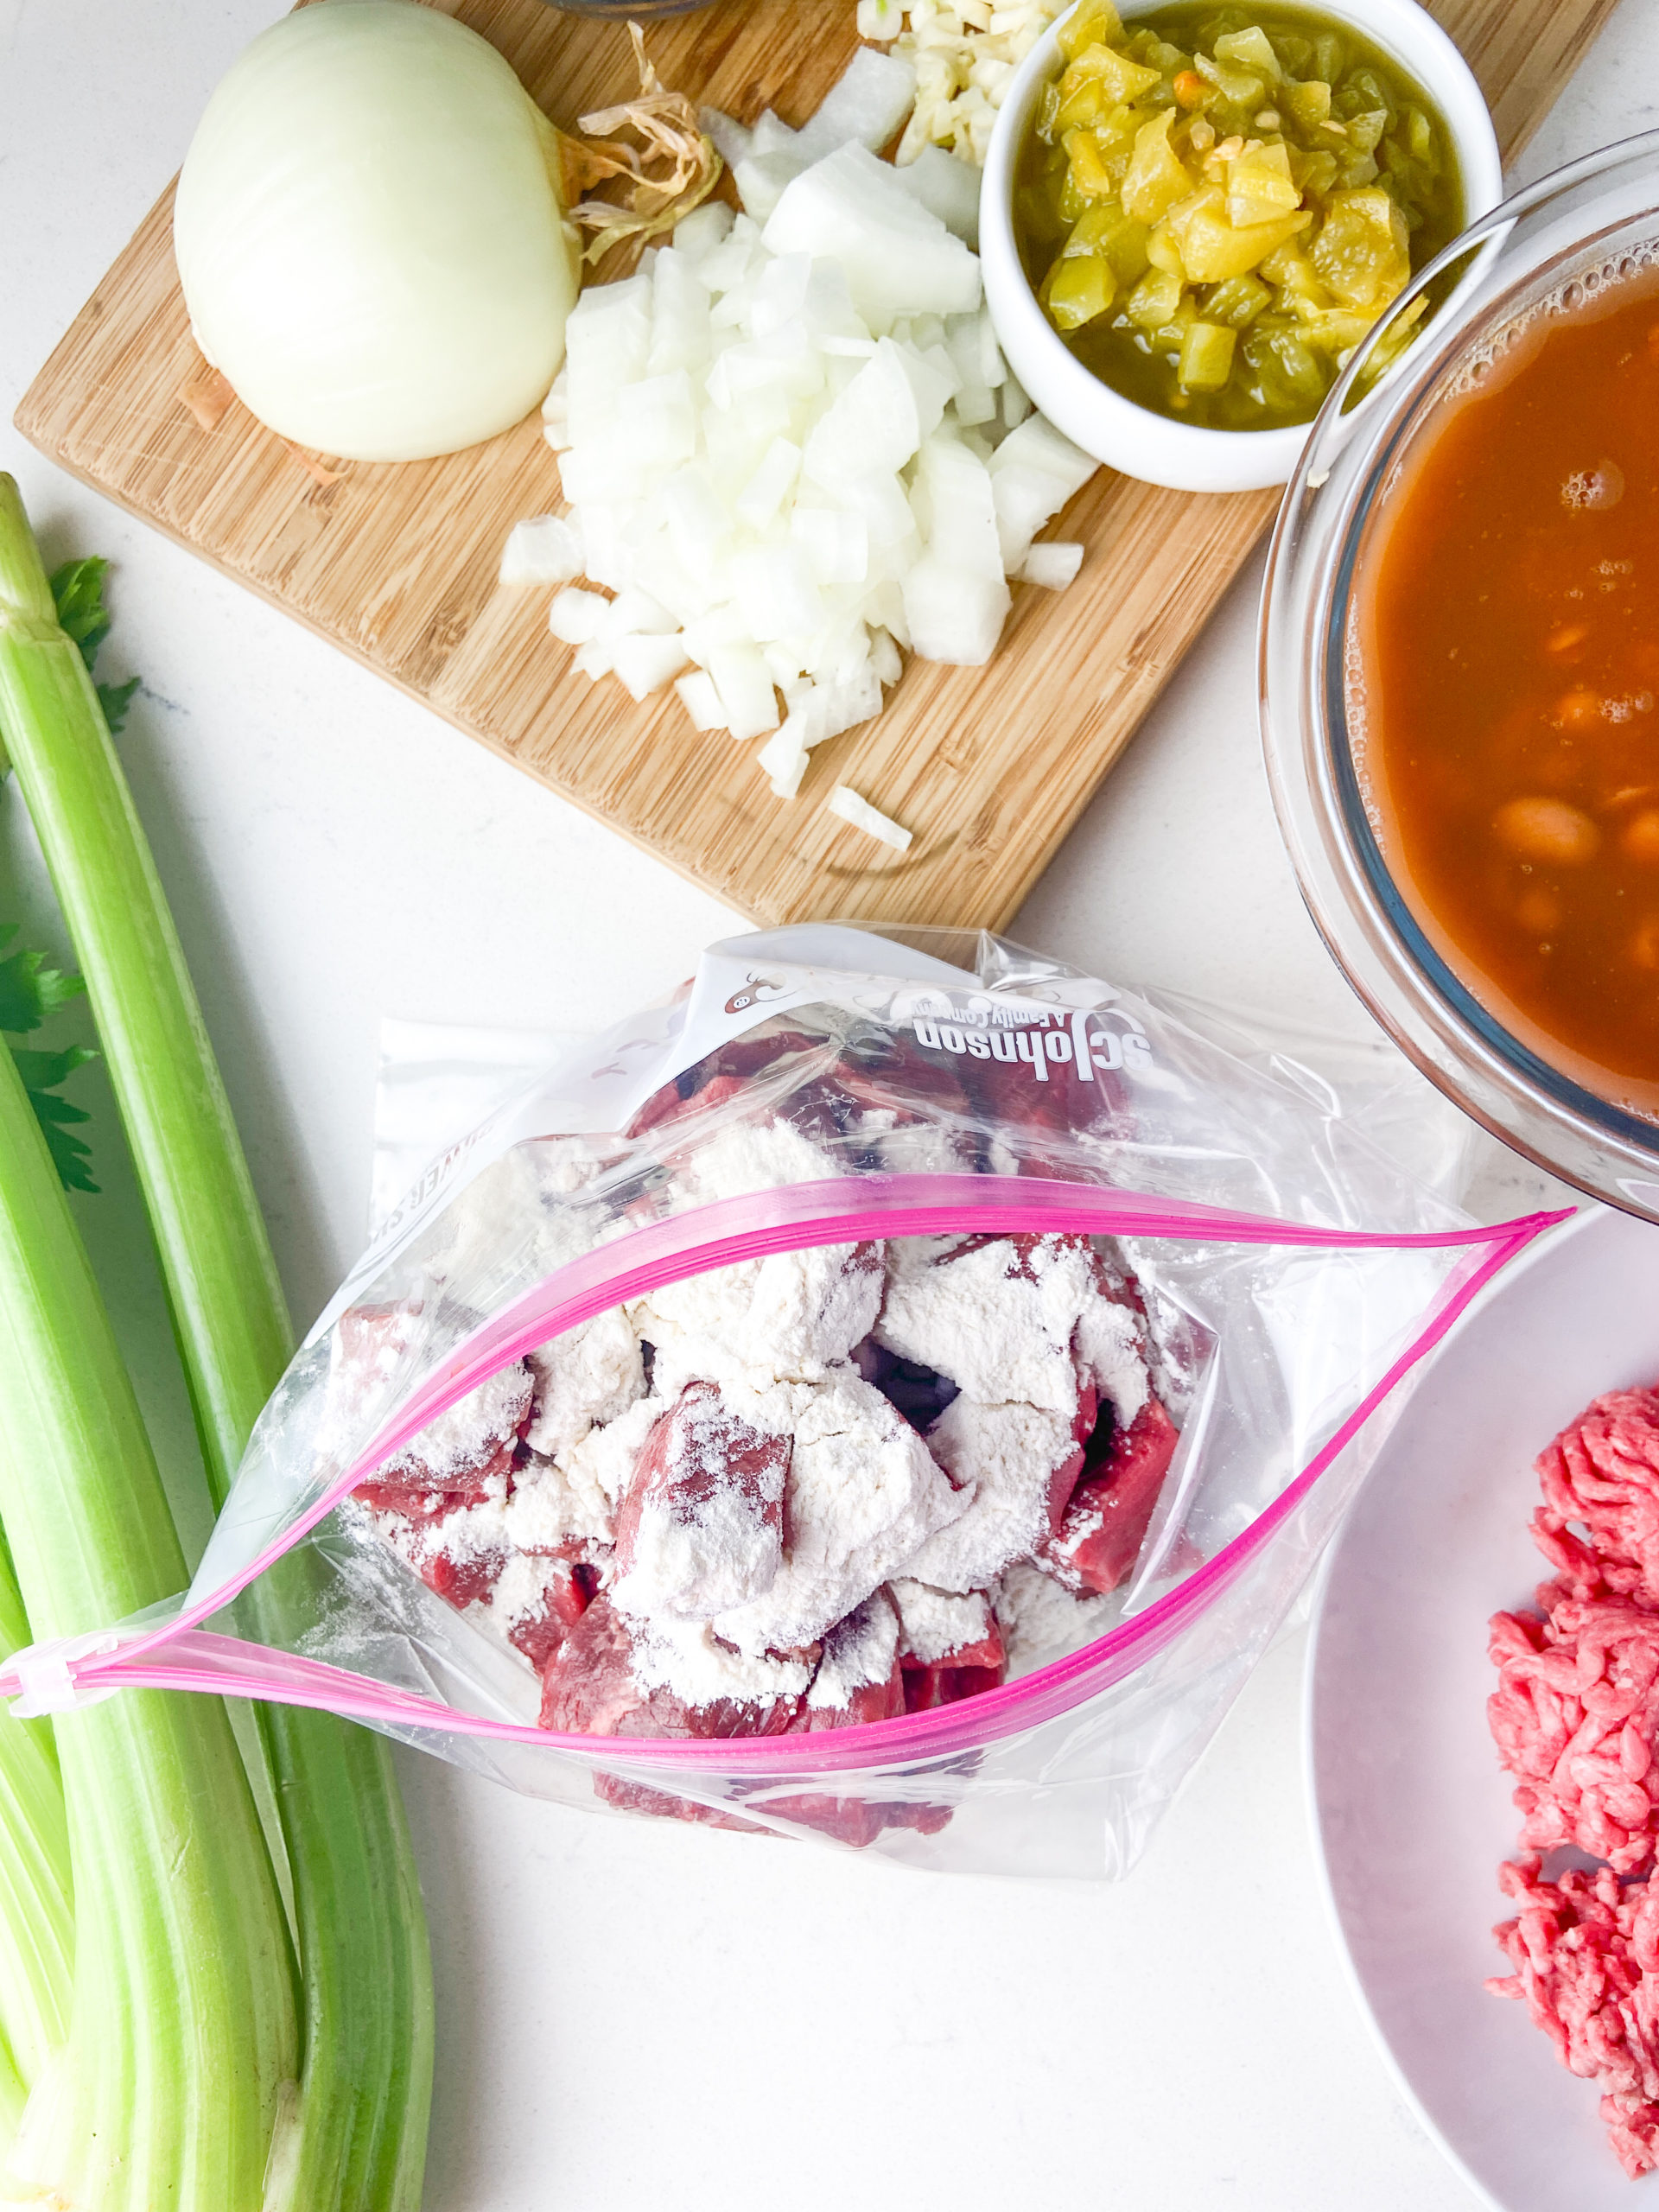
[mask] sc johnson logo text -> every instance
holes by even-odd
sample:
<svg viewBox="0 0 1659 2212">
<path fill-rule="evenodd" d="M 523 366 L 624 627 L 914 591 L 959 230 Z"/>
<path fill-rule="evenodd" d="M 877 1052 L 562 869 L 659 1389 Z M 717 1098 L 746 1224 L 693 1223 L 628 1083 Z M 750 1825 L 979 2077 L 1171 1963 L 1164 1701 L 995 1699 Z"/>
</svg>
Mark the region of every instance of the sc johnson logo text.
<svg viewBox="0 0 1659 2212">
<path fill-rule="evenodd" d="M 982 1027 L 974 1021 L 918 1017 L 912 1024 L 917 1041 L 924 1046 L 981 1059 L 1025 1062 L 1035 1081 L 1065 1080 L 1068 1075 L 1084 1084 L 1093 1084 L 1095 1072 L 1122 1069 L 1131 1074 L 1151 1066 L 1152 1045 L 1137 1025 L 1122 1033 L 1104 1027 L 1098 1014 L 1079 1010 L 1068 1017 L 1056 1016 L 1057 1027 Z"/>
</svg>

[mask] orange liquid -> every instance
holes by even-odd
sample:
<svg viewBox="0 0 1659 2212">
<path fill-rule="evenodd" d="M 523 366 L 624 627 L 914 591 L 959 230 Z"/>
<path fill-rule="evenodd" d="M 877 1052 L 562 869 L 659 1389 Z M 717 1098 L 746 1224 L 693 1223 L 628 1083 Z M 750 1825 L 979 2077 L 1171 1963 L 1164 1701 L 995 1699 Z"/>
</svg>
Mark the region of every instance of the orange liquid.
<svg viewBox="0 0 1659 2212">
<path fill-rule="evenodd" d="M 1360 624 L 1367 777 L 1386 858 L 1436 950 L 1498 1021 L 1552 1065 L 1616 1104 L 1659 1116 L 1659 271 L 1644 270 L 1525 325 L 1480 383 L 1447 402 L 1409 456 L 1361 572 Z"/>
</svg>

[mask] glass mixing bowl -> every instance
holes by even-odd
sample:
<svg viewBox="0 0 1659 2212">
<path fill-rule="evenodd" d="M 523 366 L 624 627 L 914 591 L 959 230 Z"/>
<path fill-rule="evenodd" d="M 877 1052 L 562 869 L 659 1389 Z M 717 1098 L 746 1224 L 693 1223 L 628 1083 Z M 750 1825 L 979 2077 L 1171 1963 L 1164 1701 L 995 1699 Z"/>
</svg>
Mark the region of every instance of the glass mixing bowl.
<svg viewBox="0 0 1659 2212">
<path fill-rule="evenodd" d="M 1372 532 L 1395 490 L 1402 458 L 1459 375 L 1480 376 L 1509 332 L 1548 299 L 1575 306 L 1615 276 L 1659 257 L 1659 130 L 1623 142 L 1549 175 L 1476 224 L 1418 276 L 1358 351 L 1319 416 L 1275 525 L 1265 587 L 1260 647 L 1261 715 L 1274 803 L 1306 902 L 1327 947 L 1368 1008 L 1405 1052 L 1441 1090 L 1510 1146 L 1571 1183 L 1625 1210 L 1659 1222 L 1659 1125 L 1585 1089 L 1503 1027 L 1426 931 L 1414 893 L 1392 873 L 1376 832 L 1363 782 L 1362 709 L 1352 687 L 1355 591 Z M 1354 390 L 1372 347 L 1417 294 L 1450 269 L 1467 272 L 1455 296 L 1357 406 Z"/>
</svg>

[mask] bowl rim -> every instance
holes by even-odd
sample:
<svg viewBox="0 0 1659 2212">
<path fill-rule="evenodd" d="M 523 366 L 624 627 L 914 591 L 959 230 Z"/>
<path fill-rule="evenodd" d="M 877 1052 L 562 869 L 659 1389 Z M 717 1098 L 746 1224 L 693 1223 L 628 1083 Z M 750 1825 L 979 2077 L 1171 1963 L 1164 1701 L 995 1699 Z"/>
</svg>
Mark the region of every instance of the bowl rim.
<svg viewBox="0 0 1659 2212">
<path fill-rule="evenodd" d="M 1077 359 L 1043 314 L 1024 270 L 1014 236 L 1012 200 L 1015 164 L 1039 95 L 1053 72 L 1062 32 L 1084 0 L 1071 0 L 1019 66 L 1005 92 L 988 151 L 981 189 L 980 247 L 986 300 L 999 340 L 1036 406 L 1104 464 L 1171 488 L 1201 492 L 1267 488 L 1285 483 L 1312 432 L 1313 422 L 1255 430 L 1221 429 L 1181 423 L 1120 393 Z M 1465 229 L 1487 215 L 1502 200 L 1502 162 L 1491 113 L 1471 67 L 1445 29 L 1414 0 L 1269 0 L 1274 10 L 1328 16 L 1371 39 L 1422 84 L 1433 99 L 1452 138 L 1464 189 Z M 1119 15 L 1128 22 L 1155 12 L 1168 0 L 1118 0 Z"/>
</svg>

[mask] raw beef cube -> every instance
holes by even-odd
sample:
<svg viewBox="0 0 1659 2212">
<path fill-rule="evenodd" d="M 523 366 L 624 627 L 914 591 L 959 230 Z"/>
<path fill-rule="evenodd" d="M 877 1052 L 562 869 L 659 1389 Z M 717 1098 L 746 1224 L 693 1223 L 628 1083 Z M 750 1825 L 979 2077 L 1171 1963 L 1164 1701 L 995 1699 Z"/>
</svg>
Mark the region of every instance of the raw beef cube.
<svg viewBox="0 0 1659 2212">
<path fill-rule="evenodd" d="M 888 1825 L 889 1807 L 855 1797 L 838 1797 L 824 1793 L 809 1793 L 766 1800 L 765 1811 L 824 1834 L 855 1849 L 868 1848 Z"/>
<path fill-rule="evenodd" d="M 798 1706 L 798 1697 L 784 1700 L 781 1713 L 772 1707 L 737 1707 L 726 1700 L 695 1711 L 661 1688 L 648 1689 L 637 1676 L 635 1629 L 602 1595 L 591 1600 L 544 1668 L 540 1725 L 551 1731 L 597 1736 L 672 1737 L 777 1733 L 791 1722 Z M 605 1802 L 623 1809 L 721 1827 L 749 1829 L 755 1826 L 741 1817 L 659 1789 L 630 1777 L 596 1772 L 594 1791 Z M 754 1726 L 738 1725 L 747 1717 Z"/>
<path fill-rule="evenodd" d="M 531 1409 L 532 1383 L 527 1366 L 520 1360 L 500 1370 L 419 1433 L 404 1450 L 377 1470 L 372 1483 L 421 1490 L 441 1490 L 454 1493 L 480 1494 L 491 1479 L 511 1468 L 515 1450 Z"/>
<path fill-rule="evenodd" d="M 1097 1259 L 1085 1239 L 1058 1236 L 906 1240 L 892 1248 L 887 1296 L 875 1332 L 879 1343 L 893 1352 L 950 1377 L 965 1396 L 988 1405 L 1019 1403 L 1063 1412 L 1069 1421 L 1076 1411 L 1078 1378 L 1073 1344 L 1085 1308 L 1098 1319 Z"/>
<path fill-rule="evenodd" d="M 629 1309 L 634 1328 L 655 1347 L 654 1388 L 664 1392 L 694 1376 L 760 1389 L 774 1381 L 817 1382 L 842 1361 L 872 1327 L 884 1292 L 882 1247 L 866 1243 L 787 1252 L 710 1271 L 654 1292 Z M 742 1122 L 721 1129 L 677 1162 L 695 1198 L 705 1203 L 834 1177 L 837 1165 L 788 1123 Z"/>
<path fill-rule="evenodd" d="M 648 1694 L 645 1711 L 625 1720 L 619 1733 L 705 1738 L 768 1736 L 788 1732 L 795 1723 L 818 1660 L 816 1646 L 798 1654 L 744 1656 L 720 1640 L 704 1623 L 677 1623 L 661 1618 L 649 1624 L 635 1623 L 633 1671 Z"/>
<path fill-rule="evenodd" d="M 772 1833 L 756 1822 L 746 1820 L 734 1813 L 653 1788 L 629 1777 L 596 1771 L 594 1777 L 595 1795 L 614 1808 L 652 1818 L 667 1818 L 734 1832 L 764 1834 Z"/>
<path fill-rule="evenodd" d="M 1129 1427 L 1116 1434 L 1100 1472 L 1084 1478 L 1073 1494 L 1057 1533 L 1034 1554 L 1036 1562 L 1069 1590 L 1109 1592 L 1127 1579 L 1138 1555 L 1178 1440 L 1178 1432 L 1160 1400 L 1151 1395 Z"/>
<path fill-rule="evenodd" d="M 654 1346 L 653 1386 L 661 1392 L 692 1376 L 757 1389 L 774 1382 L 819 1382 L 869 1333 L 881 1303 L 884 1286 L 883 1247 L 868 1242 L 781 1253 L 715 1269 L 657 1290 L 629 1309 L 632 1325 Z"/>
<path fill-rule="evenodd" d="M 846 1727 L 894 1717 L 905 1710 L 903 1681 L 899 1662 L 899 1622 L 894 1606 L 887 1595 L 878 1591 L 825 1635 L 819 1664 L 796 1727 L 813 1731 Z"/>
<path fill-rule="evenodd" d="M 607 1736 L 619 1734 L 625 1722 L 644 1709 L 646 1694 L 633 1675 L 633 1638 L 630 1624 L 602 1595 L 587 1605 L 543 1670 L 540 1726 L 552 1732 Z"/>
<path fill-rule="evenodd" d="M 945 1667 L 937 1666 L 904 1668 L 904 1688 L 906 1713 L 913 1713 L 931 1710 L 1000 1687 L 1004 1678 L 1005 1669 L 1001 1663 L 993 1666 Z"/>
<path fill-rule="evenodd" d="M 812 1662 L 802 1659 L 747 1660 L 716 1640 L 703 1624 L 646 1624 L 629 1618 L 603 1593 L 588 1604 L 543 1674 L 543 1727 L 601 1735 L 709 1738 L 779 1734 L 791 1727 L 812 1675 Z"/>
<path fill-rule="evenodd" d="M 907 1564 L 907 1573 L 917 1580 L 953 1592 L 983 1590 L 1014 1560 L 1028 1557 L 1052 1536 L 1084 1465 L 1084 1440 L 1095 1426 L 1096 1400 L 1092 1388 L 1076 1395 L 1071 1413 L 1023 1404 L 986 1405 L 958 1395 L 927 1433 L 928 1448 L 959 1487 L 971 1493 L 967 1508 L 955 1522 L 929 1540 Z"/>
<path fill-rule="evenodd" d="M 394 1515 L 414 1522 L 438 1520 L 454 1512 L 465 1500 L 467 1493 L 371 1480 L 359 1484 L 351 1495 L 377 1512 Z"/>
<path fill-rule="evenodd" d="M 715 1617 L 718 1634 L 747 1653 L 791 1649 L 814 1643 L 906 1565 L 931 1535 L 956 1518 L 969 1503 L 929 1454 L 925 1445 L 881 1394 L 843 1370 L 817 1386 L 779 1386 L 778 1397 L 789 1400 L 794 1443 L 785 1498 L 784 1562 L 774 1581 L 761 1599 Z"/>
<path fill-rule="evenodd" d="M 1086 1591 L 1073 1593 L 1036 1564 L 1023 1561 L 1007 1569 L 998 1586 L 994 1603 L 1007 1651 L 1008 1678 L 1014 1679 L 1084 1648 L 1116 1625 L 1121 1608 L 1109 1597 Z"/>
<path fill-rule="evenodd" d="M 575 1560 L 518 1554 L 511 1557 L 491 1595 L 491 1618 L 539 1675 L 588 1606 L 593 1592 L 594 1571 Z"/>
<path fill-rule="evenodd" d="M 667 1615 L 700 1620 L 762 1596 L 777 1575 L 783 1554 L 784 1497 L 791 1452 L 791 1437 L 762 1430 L 739 1416 L 710 1382 L 692 1382 L 652 1429 L 615 1515 L 616 1603 L 632 1616 Z"/>
<path fill-rule="evenodd" d="M 502 1507 L 510 1477 L 493 1477 L 482 1497 L 437 1493 L 437 1507 L 412 1520 L 395 1511 L 371 1508 L 378 1531 L 432 1591 L 461 1611 L 472 1604 L 487 1601 L 512 1554 L 502 1529 Z"/>
<path fill-rule="evenodd" d="M 505 1561 L 505 1553 L 487 1554 L 457 1561 L 442 1551 L 427 1554 L 417 1569 L 428 1586 L 459 1611 L 490 1598 Z"/>
<path fill-rule="evenodd" d="M 982 1589 L 959 1594 L 931 1587 L 909 1578 L 889 1586 L 901 1625 L 900 1659 L 905 1667 L 1001 1668 L 1005 1656 L 1001 1629 L 988 1593 Z"/>
<path fill-rule="evenodd" d="M 692 1113 L 702 1114 L 754 1090 L 757 1077 L 786 1056 L 820 1049 L 820 1042 L 778 1017 L 777 1021 L 729 1041 L 652 1095 L 635 1115 L 626 1134 L 633 1139 L 680 1120 Z"/>
</svg>

